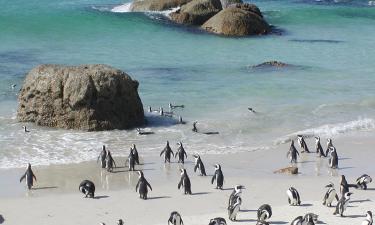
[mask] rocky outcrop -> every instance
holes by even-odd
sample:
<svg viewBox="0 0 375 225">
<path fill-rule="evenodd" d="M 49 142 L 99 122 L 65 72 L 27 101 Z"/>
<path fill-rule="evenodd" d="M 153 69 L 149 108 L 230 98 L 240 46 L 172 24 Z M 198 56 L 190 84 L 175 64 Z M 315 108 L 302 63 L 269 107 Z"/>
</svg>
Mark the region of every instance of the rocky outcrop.
<svg viewBox="0 0 375 225">
<path fill-rule="evenodd" d="M 298 174 L 298 167 L 290 166 L 292 167 L 288 167 L 284 168 L 274 171 L 274 173 L 280 173 L 293 175 Z"/>
<path fill-rule="evenodd" d="M 269 62 L 265 62 L 257 65 L 252 66 L 252 68 L 280 68 L 290 66 L 289 64 L 278 61 L 267 61 Z"/>
<path fill-rule="evenodd" d="M 183 6 L 177 11 L 170 14 L 171 20 L 175 21 L 177 23 L 189 25 L 201 25 L 213 16 L 219 12 L 222 8 L 220 0 L 192 0 L 192 1 Z"/>
<path fill-rule="evenodd" d="M 178 7 L 183 5 L 191 1 L 192 0 L 135 0 L 132 4 L 130 9 L 134 12 L 156 11 L 162 11 Z"/>
<path fill-rule="evenodd" d="M 138 82 L 125 73 L 119 70 L 106 65 L 89 65 L 73 66 L 51 65 L 40 65 L 30 71 L 26 77 L 18 98 L 19 104 L 17 114 L 18 120 L 24 122 L 34 122 L 39 125 L 43 126 L 92 131 L 116 129 L 127 129 L 136 126 L 142 125 L 145 121 L 144 117 L 143 106 L 137 91 L 138 87 Z"/>
<path fill-rule="evenodd" d="M 209 32 L 229 36 L 234 36 L 257 35 L 266 34 L 270 32 L 270 27 L 268 23 L 264 20 L 259 8 L 252 4 L 244 3 L 246 4 L 238 4 L 232 5 L 225 9 L 224 9 L 211 18 L 202 25 L 202 28 Z"/>
<path fill-rule="evenodd" d="M 223 9 L 228 7 L 229 6 L 234 4 L 243 3 L 243 1 L 241 0 L 221 0 L 221 4 Z"/>
</svg>

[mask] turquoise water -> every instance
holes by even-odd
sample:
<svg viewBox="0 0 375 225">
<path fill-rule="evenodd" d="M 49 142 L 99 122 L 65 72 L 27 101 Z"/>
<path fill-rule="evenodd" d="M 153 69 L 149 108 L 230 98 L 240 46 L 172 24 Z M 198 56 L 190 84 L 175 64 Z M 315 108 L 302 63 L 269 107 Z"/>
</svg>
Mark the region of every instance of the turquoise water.
<svg viewBox="0 0 375 225">
<path fill-rule="evenodd" d="M 67 1 L 43 0 L 34 1 L 18 0 L 12 1 L 0 0 L 0 145 L 0 168 L 23 166 L 28 160 L 34 164 L 67 163 L 93 159 L 104 142 L 118 155 L 126 155 L 128 146 L 134 141 L 145 154 L 157 154 L 167 139 L 173 142 L 184 140 L 190 152 L 221 153 L 267 149 L 276 144 L 284 142 L 296 133 L 313 134 L 329 137 L 349 132 L 360 132 L 375 129 L 375 63 L 374 38 L 375 7 L 369 5 L 369 1 L 345 1 L 338 3 L 331 1 L 254 1 L 263 11 L 267 21 L 282 31 L 281 35 L 271 35 L 266 37 L 228 38 L 207 34 L 199 30 L 170 23 L 163 14 L 147 13 L 115 13 L 110 10 L 125 3 L 120 1 L 84 0 Z M 145 106 L 167 106 L 169 102 L 186 105 L 185 109 L 178 112 L 189 122 L 197 120 L 199 129 L 210 131 L 220 131 L 220 135 L 212 137 L 192 134 L 190 125 L 162 126 L 150 127 L 157 134 L 147 137 L 138 137 L 134 131 L 120 131 L 89 133 L 48 129 L 28 125 L 32 132 L 26 135 L 22 132 L 22 125 L 15 120 L 17 91 L 22 84 L 25 73 L 35 66 L 44 63 L 69 64 L 100 63 L 109 64 L 125 71 L 140 82 L 140 95 Z M 250 66 L 274 59 L 296 66 L 288 68 L 273 70 L 253 70 Z M 247 107 L 253 107 L 260 114 L 253 115 L 247 111 Z M 10 88 L 11 84 L 18 84 L 14 90 Z"/>
</svg>

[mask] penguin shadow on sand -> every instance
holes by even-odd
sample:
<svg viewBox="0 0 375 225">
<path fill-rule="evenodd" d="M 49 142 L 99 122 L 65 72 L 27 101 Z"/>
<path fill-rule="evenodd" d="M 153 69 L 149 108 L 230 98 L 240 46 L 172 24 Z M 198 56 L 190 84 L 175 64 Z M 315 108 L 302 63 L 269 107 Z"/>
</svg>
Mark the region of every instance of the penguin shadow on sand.
<svg viewBox="0 0 375 225">
<path fill-rule="evenodd" d="M 55 186 L 45 186 L 43 187 L 34 187 L 30 189 L 33 190 L 43 190 L 52 189 L 56 189 L 59 187 Z"/>
<path fill-rule="evenodd" d="M 96 196 L 92 198 L 94 199 L 98 199 L 96 200 L 107 198 L 109 198 L 109 196 L 105 195 L 100 195 L 102 196 Z"/>
<path fill-rule="evenodd" d="M 151 200 L 166 199 L 171 198 L 171 196 L 156 196 L 154 197 L 148 197 L 147 200 Z"/>
<path fill-rule="evenodd" d="M 5 220 L 3 216 L 1 214 L 0 216 L 0 224 L 3 224 Z"/>
</svg>

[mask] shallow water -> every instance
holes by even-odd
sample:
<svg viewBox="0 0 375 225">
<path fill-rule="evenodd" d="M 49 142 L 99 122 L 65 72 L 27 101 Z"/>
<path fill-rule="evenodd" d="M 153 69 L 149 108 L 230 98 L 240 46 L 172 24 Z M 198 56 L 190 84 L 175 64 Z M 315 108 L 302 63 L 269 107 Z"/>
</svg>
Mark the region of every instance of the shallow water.
<svg viewBox="0 0 375 225">
<path fill-rule="evenodd" d="M 282 31 L 282 35 L 271 35 L 266 37 L 228 38 L 207 34 L 199 30 L 172 24 L 166 19 L 164 14 L 146 13 L 126 13 L 110 12 L 114 8 L 127 2 L 92 0 L 66 1 L 43 0 L 39 1 L 10 1 L 0 0 L 0 106 L 0 168 L 19 167 L 28 162 L 35 164 L 66 163 L 85 161 L 96 157 L 103 143 L 117 155 L 126 155 L 131 144 L 136 143 L 143 154 L 157 155 L 167 139 L 174 143 L 181 140 L 186 143 L 187 152 L 222 153 L 270 149 L 276 144 L 286 142 L 297 133 L 330 137 L 350 132 L 373 131 L 375 127 L 374 65 L 375 53 L 373 47 L 375 8 L 366 1 L 253 1 L 260 7 L 268 21 Z M 15 118 L 17 93 L 28 70 L 41 63 L 75 64 L 90 63 L 106 63 L 122 69 L 140 82 L 140 93 L 144 106 L 168 108 L 168 103 L 185 104 L 185 109 L 176 111 L 189 123 L 185 125 L 173 125 L 159 118 L 152 118 L 151 128 L 156 134 L 145 137 L 136 135 L 136 131 L 116 131 L 91 133 L 43 128 L 27 125 L 32 132 L 25 134 Z M 253 69 L 252 66 L 270 60 L 278 60 L 295 66 L 279 69 Z M 203 131 L 220 131 L 219 135 L 208 136 L 191 132 L 191 121 L 198 121 L 198 128 Z M 253 107 L 258 113 L 253 115 L 246 108 Z M 14 90 L 11 84 L 18 84 Z"/>
</svg>

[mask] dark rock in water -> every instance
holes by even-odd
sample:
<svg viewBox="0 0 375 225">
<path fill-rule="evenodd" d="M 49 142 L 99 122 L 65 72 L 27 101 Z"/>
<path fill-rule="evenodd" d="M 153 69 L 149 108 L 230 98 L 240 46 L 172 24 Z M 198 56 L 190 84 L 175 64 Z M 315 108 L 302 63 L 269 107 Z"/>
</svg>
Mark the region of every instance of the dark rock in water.
<svg viewBox="0 0 375 225">
<path fill-rule="evenodd" d="M 269 62 L 265 62 L 251 67 L 254 68 L 267 68 L 274 67 L 278 68 L 290 66 L 290 64 L 288 64 L 278 61 L 267 61 Z"/>
<path fill-rule="evenodd" d="M 155 11 L 162 11 L 178 7 L 183 5 L 191 1 L 192 0 L 135 0 L 130 7 L 131 11 L 136 12 Z"/>
<path fill-rule="evenodd" d="M 270 32 L 270 27 L 268 23 L 264 20 L 262 15 L 258 7 L 252 4 L 245 3 L 239 4 L 232 5 L 224 9 L 211 18 L 202 25 L 202 28 L 209 32 L 229 36 L 261 35 L 266 34 Z"/>
<path fill-rule="evenodd" d="M 177 11 L 170 14 L 171 20 L 181 24 L 194 25 L 201 25 L 213 16 L 219 12 L 222 8 L 222 6 L 220 0 L 194 0 L 184 5 Z"/>
<path fill-rule="evenodd" d="M 145 121 L 143 107 L 142 103 L 137 91 L 139 83 L 124 72 L 106 65 L 88 65 L 74 66 L 52 65 L 40 65 L 30 71 L 26 77 L 18 98 L 19 104 L 17 114 L 18 120 L 24 122 L 34 122 L 39 125 L 43 126 L 92 131 L 118 129 L 126 129 L 143 125 Z"/>
</svg>

